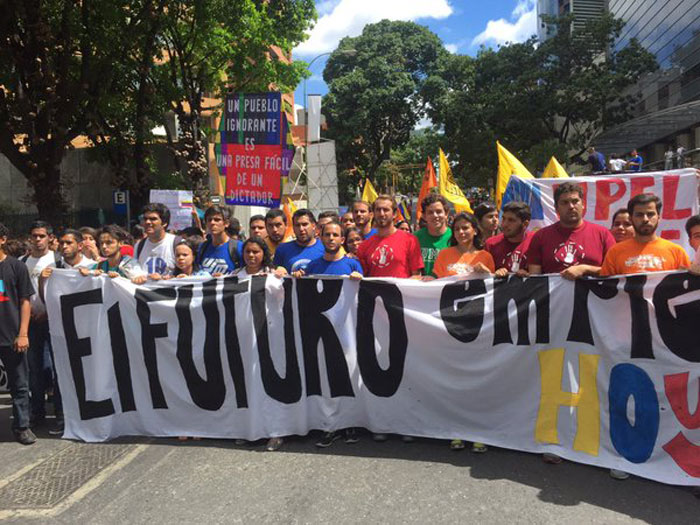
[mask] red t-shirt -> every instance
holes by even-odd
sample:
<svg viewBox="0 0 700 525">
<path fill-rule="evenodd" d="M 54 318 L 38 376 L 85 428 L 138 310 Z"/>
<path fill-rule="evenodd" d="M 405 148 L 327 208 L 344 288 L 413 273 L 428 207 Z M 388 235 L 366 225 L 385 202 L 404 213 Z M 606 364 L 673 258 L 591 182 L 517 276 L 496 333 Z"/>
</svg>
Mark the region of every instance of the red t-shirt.
<svg viewBox="0 0 700 525">
<path fill-rule="evenodd" d="M 386 277 L 409 278 L 424 267 L 419 241 L 414 235 L 398 229 L 395 233 L 385 237 L 381 237 L 377 234 L 363 241 L 358 248 L 357 256 L 361 263 L 366 277 Z"/>
<path fill-rule="evenodd" d="M 493 257 L 496 269 L 505 268 L 510 272 L 516 272 L 520 269 L 528 270 L 527 253 L 533 234 L 530 232 L 526 232 L 522 241 L 514 243 L 506 239 L 502 233 L 487 240 L 485 244 L 485 250 L 489 252 Z"/>
<path fill-rule="evenodd" d="M 599 225 L 584 221 L 580 227 L 573 229 L 563 227 L 559 222 L 541 229 L 533 234 L 527 254 L 528 265 L 540 265 L 543 273 L 558 273 L 569 267 L 581 264 L 601 266 L 607 251 L 616 243 L 609 230 Z"/>
</svg>

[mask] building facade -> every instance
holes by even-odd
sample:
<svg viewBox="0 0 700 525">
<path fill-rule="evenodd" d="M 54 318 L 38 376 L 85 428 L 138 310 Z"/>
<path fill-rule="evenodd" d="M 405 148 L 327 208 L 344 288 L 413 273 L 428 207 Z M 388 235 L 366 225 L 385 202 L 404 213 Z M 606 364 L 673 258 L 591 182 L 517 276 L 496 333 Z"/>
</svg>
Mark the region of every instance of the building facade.
<svg viewBox="0 0 700 525">
<path fill-rule="evenodd" d="M 622 50 L 632 39 L 636 39 L 642 46 L 655 55 L 659 68 L 656 72 L 644 76 L 629 92 L 640 97 L 636 108 L 637 118 L 605 131 L 596 141 L 597 148 L 604 152 L 623 154 L 633 148 L 641 149 L 648 162 L 661 168 L 665 150 L 670 146 L 674 148 L 682 146 L 687 150 L 700 149 L 700 0 L 608 0 L 607 9 L 616 17 L 625 21 L 625 26 L 615 45 L 616 50 Z"/>
</svg>

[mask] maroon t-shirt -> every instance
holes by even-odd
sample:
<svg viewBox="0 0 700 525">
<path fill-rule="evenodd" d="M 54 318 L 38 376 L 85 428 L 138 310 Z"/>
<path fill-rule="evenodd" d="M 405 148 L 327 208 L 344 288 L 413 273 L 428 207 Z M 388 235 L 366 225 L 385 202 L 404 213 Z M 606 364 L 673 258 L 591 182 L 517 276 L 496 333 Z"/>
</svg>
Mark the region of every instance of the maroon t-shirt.
<svg viewBox="0 0 700 525">
<path fill-rule="evenodd" d="M 493 257 L 496 269 L 505 268 L 510 272 L 516 272 L 520 269 L 528 270 L 527 252 L 533 235 L 531 232 L 525 232 L 524 239 L 520 242 L 512 242 L 506 239 L 502 233 L 487 240 L 485 244 L 485 250 L 489 252 Z"/>
<path fill-rule="evenodd" d="M 366 277 L 390 277 L 407 278 L 419 271 L 424 267 L 420 246 L 418 239 L 413 235 L 398 229 L 396 232 L 386 237 L 381 237 L 377 234 L 363 241 L 359 246 L 357 255 Z"/>
<path fill-rule="evenodd" d="M 608 249 L 615 245 L 615 241 L 609 230 L 599 225 L 584 221 L 580 227 L 573 229 L 563 227 L 559 222 L 541 229 L 533 234 L 527 254 L 528 265 L 540 265 L 543 273 L 558 273 L 571 266 L 582 264 L 597 266 L 601 266 Z"/>
</svg>

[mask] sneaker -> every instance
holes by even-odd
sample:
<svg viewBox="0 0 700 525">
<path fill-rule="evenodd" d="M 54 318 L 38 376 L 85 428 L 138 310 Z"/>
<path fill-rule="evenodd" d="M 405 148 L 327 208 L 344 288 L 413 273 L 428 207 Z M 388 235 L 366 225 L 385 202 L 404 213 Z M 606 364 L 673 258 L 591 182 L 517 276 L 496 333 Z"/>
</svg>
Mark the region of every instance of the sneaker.
<svg viewBox="0 0 700 525">
<path fill-rule="evenodd" d="M 344 431 L 344 442 L 347 444 L 354 444 L 359 442 L 360 440 L 359 436 L 355 428 L 349 428 Z"/>
<path fill-rule="evenodd" d="M 552 464 L 558 464 L 562 463 L 563 459 L 559 456 L 555 454 L 549 453 L 543 453 L 542 458 L 545 463 Z"/>
<path fill-rule="evenodd" d="M 15 431 L 15 437 L 18 442 L 24 445 L 30 445 L 34 444 L 37 440 L 36 436 L 29 427 L 24 429 Z"/>
<path fill-rule="evenodd" d="M 322 439 L 316 442 L 316 446 L 320 448 L 326 448 L 331 446 L 335 441 L 341 437 L 339 433 L 330 431 L 332 432 L 327 432 L 323 435 Z"/>
<path fill-rule="evenodd" d="M 276 451 L 280 449 L 283 443 L 283 438 L 278 437 L 274 437 L 269 439 L 266 446 L 266 450 L 272 452 L 272 451 Z"/>
<path fill-rule="evenodd" d="M 609 473 L 611 477 L 612 478 L 618 480 L 625 480 L 629 478 L 630 474 L 624 471 L 619 470 L 615 469 L 610 469 Z"/>
<path fill-rule="evenodd" d="M 453 439 L 450 443 L 450 449 L 455 451 L 462 450 L 465 448 L 465 444 L 463 440 L 459 439 Z"/>
<path fill-rule="evenodd" d="M 483 453 L 487 452 L 488 449 L 486 445 L 482 443 L 478 442 L 473 442 L 471 449 L 472 453 Z"/>
<path fill-rule="evenodd" d="M 412 436 L 406 435 L 402 435 L 401 438 L 402 442 L 405 443 L 411 443 L 415 442 L 415 438 Z"/>
<path fill-rule="evenodd" d="M 49 429 L 48 434 L 56 436 L 62 436 L 64 432 L 65 428 L 65 423 L 63 417 L 57 417 L 55 420 L 54 425 Z"/>
<path fill-rule="evenodd" d="M 383 442 L 387 441 L 388 438 L 388 434 L 384 433 L 373 433 L 372 435 L 372 439 L 376 442 Z"/>
</svg>

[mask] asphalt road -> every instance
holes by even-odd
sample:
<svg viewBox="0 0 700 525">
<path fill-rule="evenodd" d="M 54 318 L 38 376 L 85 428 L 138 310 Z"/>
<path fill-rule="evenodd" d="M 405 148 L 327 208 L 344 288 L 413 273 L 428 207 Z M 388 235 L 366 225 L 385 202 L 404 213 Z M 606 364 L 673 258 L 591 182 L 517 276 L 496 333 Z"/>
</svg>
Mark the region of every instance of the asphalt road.
<svg viewBox="0 0 700 525">
<path fill-rule="evenodd" d="M 508 523 L 697 523 L 700 503 L 687 489 L 635 478 L 620 482 L 610 478 L 606 470 L 577 464 L 545 465 L 537 455 L 494 448 L 482 455 L 450 451 L 445 442 L 425 439 L 408 445 L 395 438 L 385 443 L 374 443 L 366 434 L 358 444 L 348 445 L 339 440 L 329 449 L 317 449 L 313 436 L 292 439 L 278 452 L 265 452 L 263 444 L 236 446 L 231 441 L 209 440 L 180 442 L 174 439 L 131 439 L 109 444 L 81 444 L 50 437 L 43 431 L 37 444 L 27 447 L 14 443 L 9 430 L 9 396 L 0 396 L 0 521 L 10 523 L 120 524 L 127 523 L 356 523 L 450 523 L 459 522 Z M 40 503 L 41 497 L 53 498 L 54 504 Z"/>
</svg>

